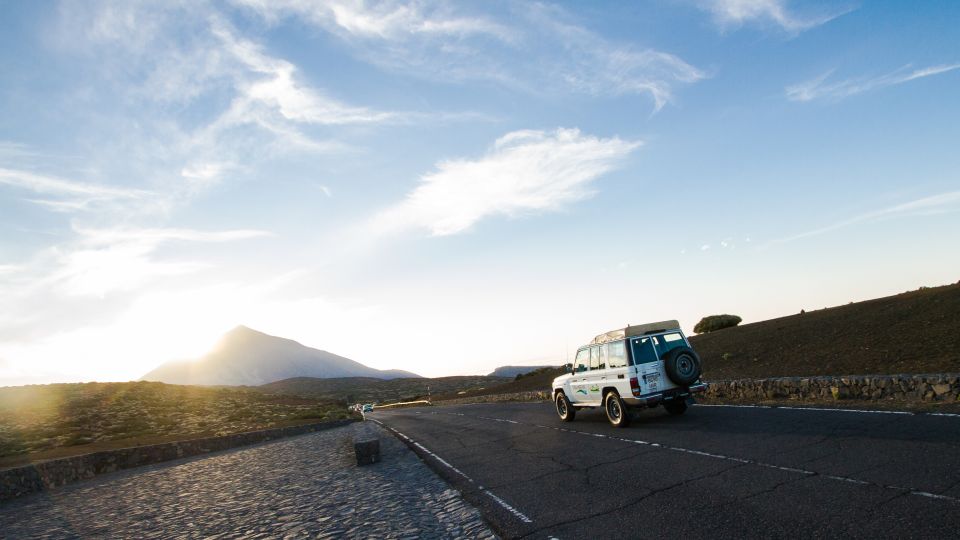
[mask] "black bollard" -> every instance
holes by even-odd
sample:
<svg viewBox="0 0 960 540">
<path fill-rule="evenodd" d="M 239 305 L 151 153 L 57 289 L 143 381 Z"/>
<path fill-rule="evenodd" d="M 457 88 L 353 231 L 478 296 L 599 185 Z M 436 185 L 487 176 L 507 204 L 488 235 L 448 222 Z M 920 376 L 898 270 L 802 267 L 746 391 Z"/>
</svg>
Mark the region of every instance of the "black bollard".
<svg viewBox="0 0 960 540">
<path fill-rule="evenodd" d="M 375 463 L 380 461 L 380 447 L 378 438 L 373 440 L 355 442 L 354 447 L 358 466 Z"/>
</svg>

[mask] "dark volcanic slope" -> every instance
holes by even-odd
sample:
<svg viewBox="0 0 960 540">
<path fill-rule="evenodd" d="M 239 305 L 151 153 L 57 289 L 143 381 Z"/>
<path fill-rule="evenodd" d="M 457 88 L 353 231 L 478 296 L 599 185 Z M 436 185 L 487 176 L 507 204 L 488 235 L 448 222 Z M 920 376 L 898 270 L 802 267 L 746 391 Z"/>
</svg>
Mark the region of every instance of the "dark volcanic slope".
<svg viewBox="0 0 960 540">
<path fill-rule="evenodd" d="M 703 360 L 705 379 L 755 378 L 785 376 L 960 372 L 960 284 L 908 292 L 897 295 L 750 324 L 693 337 L 691 341 Z"/>
<path fill-rule="evenodd" d="M 489 376 L 512 378 L 516 377 L 518 375 L 523 375 L 542 368 L 552 367 L 553 366 L 541 365 L 534 366 L 503 366 L 497 367 L 494 371 L 489 374 Z"/>
<path fill-rule="evenodd" d="M 258 385 L 293 377 L 367 377 L 385 379 L 400 377 L 419 377 L 415 374 L 400 370 L 378 370 L 329 352 L 307 347 L 295 341 L 268 335 L 239 325 L 225 335 L 215 349 L 200 359 L 189 362 L 168 362 L 147 374 L 141 379 L 177 384 L 212 385 Z"/>
</svg>

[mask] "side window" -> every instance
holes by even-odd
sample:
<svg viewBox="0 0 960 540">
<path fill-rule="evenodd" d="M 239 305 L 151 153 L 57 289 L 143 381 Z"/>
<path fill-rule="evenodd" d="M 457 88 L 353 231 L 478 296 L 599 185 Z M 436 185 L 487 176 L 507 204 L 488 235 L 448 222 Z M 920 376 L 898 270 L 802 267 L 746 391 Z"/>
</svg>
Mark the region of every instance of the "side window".
<svg viewBox="0 0 960 540">
<path fill-rule="evenodd" d="M 635 365 L 643 364 L 657 361 L 658 359 L 651 339 L 645 337 L 632 339 L 631 342 L 633 361 Z"/>
<path fill-rule="evenodd" d="M 623 341 L 618 341 L 609 343 L 608 362 L 608 368 L 614 368 L 625 367 L 627 364 L 625 342 Z"/>
<path fill-rule="evenodd" d="M 608 344 L 605 343 L 600 345 L 599 353 L 600 351 L 599 369 L 605 369 L 610 366 L 608 364 Z"/>
<path fill-rule="evenodd" d="M 594 346 L 590 348 L 590 369 L 593 370 L 599 369 L 599 346 Z"/>
<path fill-rule="evenodd" d="M 586 371 L 589 367 L 589 349 L 584 349 L 577 352 L 575 363 L 577 373 L 578 372 Z"/>
</svg>

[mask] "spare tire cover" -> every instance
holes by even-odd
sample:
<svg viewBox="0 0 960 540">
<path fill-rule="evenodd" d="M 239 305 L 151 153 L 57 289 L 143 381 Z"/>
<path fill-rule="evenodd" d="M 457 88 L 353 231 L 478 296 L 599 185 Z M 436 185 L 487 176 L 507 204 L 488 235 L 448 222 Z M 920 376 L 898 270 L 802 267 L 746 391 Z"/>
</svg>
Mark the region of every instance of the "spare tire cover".
<svg viewBox="0 0 960 540">
<path fill-rule="evenodd" d="M 666 352 L 662 357 L 667 375 L 674 383 L 680 386 L 689 386 L 698 380 L 701 374 L 701 360 L 694 350 L 685 346 L 681 346 Z"/>
</svg>

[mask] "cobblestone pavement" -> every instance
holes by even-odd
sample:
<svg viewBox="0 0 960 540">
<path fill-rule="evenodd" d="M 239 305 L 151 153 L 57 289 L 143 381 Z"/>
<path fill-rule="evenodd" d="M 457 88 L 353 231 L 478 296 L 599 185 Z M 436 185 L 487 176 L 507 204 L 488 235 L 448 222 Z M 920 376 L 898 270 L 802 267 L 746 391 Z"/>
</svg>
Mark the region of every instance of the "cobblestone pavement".
<svg viewBox="0 0 960 540">
<path fill-rule="evenodd" d="M 44 493 L 0 504 L 0 538 L 366 538 L 496 538 L 477 512 L 400 442 L 373 422 L 366 422 L 204 457 L 118 472 Z M 382 462 L 357 468 L 352 446 L 353 440 L 380 439 Z"/>
</svg>

